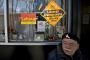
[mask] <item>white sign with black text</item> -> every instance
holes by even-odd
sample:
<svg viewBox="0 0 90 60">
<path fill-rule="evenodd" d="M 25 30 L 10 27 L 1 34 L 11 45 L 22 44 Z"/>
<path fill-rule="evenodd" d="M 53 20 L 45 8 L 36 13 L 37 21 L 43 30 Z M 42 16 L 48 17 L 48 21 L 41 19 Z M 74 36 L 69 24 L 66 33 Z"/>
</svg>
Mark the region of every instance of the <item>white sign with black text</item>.
<svg viewBox="0 0 90 60">
<path fill-rule="evenodd" d="M 37 24 L 37 31 L 40 32 L 45 32 L 45 21 L 38 21 Z"/>
</svg>

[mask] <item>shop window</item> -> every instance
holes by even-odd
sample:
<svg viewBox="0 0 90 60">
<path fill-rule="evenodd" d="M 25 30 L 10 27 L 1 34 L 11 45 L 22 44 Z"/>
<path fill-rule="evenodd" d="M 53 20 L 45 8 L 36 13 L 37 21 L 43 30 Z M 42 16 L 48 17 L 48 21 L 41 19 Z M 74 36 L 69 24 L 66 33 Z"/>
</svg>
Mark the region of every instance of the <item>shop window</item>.
<svg viewBox="0 0 90 60">
<path fill-rule="evenodd" d="M 9 10 L 8 8 L 9 15 L 8 13 L 9 18 L 8 23 L 8 31 L 9 35 L 8 33 L 9 42 L 17 42 L 15 41 L 21 42 L 36 41 L 59 41 L 62 35 L 66 30 L 67 26 L 65 25 L 67 25 L 66 21 L 67 19 L 65 15 L 60 21 L 59 20 L 55 26 L 52 26 L 52 25 L 48 23 L 46 19 L 40 15 L 42 12 L 46 7 L 51 0 L 8 0 L 8 4 L 9 8 L 8 6 Z M 58 6 L 59 6 L 64 10 L 66 10 L 66 1 L 64 0 L 55 0 L 56 4 L 58 4 Z M 33 19 L 33 21 L 29 22 L 25 22 L 26 20 L 30 20 Z"/>
</svg>

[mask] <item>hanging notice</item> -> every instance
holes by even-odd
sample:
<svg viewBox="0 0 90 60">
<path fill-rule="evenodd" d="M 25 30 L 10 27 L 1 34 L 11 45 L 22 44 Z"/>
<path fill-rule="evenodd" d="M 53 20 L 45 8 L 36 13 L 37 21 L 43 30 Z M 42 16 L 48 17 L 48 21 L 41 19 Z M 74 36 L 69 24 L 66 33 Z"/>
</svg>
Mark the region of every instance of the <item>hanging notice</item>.
<svg viewBox="0 0 90 60">
<path fill-rule="evenodd" d="M 41 32 L 45 32 L 45 21 L 38 21 L 37 24 L 37 31 Z"/>
<path fill-rule="evenodd" d="M 21 13 L 20 16 L 21 24 L 36 24 L 36 14 L 34 13 Z"/>
<path fill-rule="evenodd" d="M 41 14 L 41 16 L 43 16 L 47 21 L 47 22 L 53 26 L 55 26 L 58 22 L 58 21 L 62 20 L 61 19 L 65 14 L 64 10 L 59 6 L 58 6 L 56 2 L 52 0 L 46 7 Z"/>
</svg>

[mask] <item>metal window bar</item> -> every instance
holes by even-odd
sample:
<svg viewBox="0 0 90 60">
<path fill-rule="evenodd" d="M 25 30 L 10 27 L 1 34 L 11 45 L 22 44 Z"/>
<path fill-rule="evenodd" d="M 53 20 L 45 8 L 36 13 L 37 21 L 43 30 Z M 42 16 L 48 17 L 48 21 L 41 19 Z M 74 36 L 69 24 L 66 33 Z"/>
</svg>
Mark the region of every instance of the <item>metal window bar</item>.
<svg viewBox="0 0 90 60">
<path fill-rule="evenodd" d="M 72 1 L 70 0 L 68 0 L 68 32 L 71 32 L 72 20 L 72 14 L 71 16 L 72 13 L 72 9 L 71 11 L 72 7 Z"/>
<path fill-rule="evenodd" d="M 4 0 L 4 23 L 5 31 L 4 29 L 5 33 L 5 43 L 8 43 L 8 37 L 7 24 L 7 20 L 8 19 L 7 12 L 8 14 L 7 10 L 8 12 L 7 3 L 8 0 Z"/>
</svg>

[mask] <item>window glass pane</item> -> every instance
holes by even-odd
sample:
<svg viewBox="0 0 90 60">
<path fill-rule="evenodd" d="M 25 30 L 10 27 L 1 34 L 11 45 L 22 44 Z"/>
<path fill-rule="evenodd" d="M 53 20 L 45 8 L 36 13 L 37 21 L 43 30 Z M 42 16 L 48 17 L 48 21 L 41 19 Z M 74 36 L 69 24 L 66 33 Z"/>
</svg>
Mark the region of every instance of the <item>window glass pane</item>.
<svg viewBox="0 0 90 60">
<path fill-rule="evenodd" d="M 65 21 L 66 20 L 65 17 L 60 20 L 54 27 L 48 23 L 47 22 L 45 18 L 40 15 L 42 12 L 46 7 L 51 0 L 9 0 L 9 20 L 8 24 L 9 23 L 8 27 L 9 31 L 8 29 L 9 35 L 9 41 L 43 41 L 56 40 L 60 40 L 58 39 L 62 37 L 61 36 L 66 29 L 64 28 L 66 28 Z M 65 9 L 65 0 L 63 1 L 59 0 L 54 1 L 63 9 Z M 30 16 L 31 18 L 32 16 L 36 19 L 32 20 L 35 22 L 22 22 L 22 20 L 25 21 L 25 19 L 28 20 L 30 20 Z"/>
<path fill-rule="evenodd" d="M 0 0 L 0 43 L 1 41 L 5 41 L 4 38 L 5 38 L 4 35 L 5 34 L 4 31 L 4 8 L 3 4 L 4 6 L 3 0 Z"/>
</svg>

